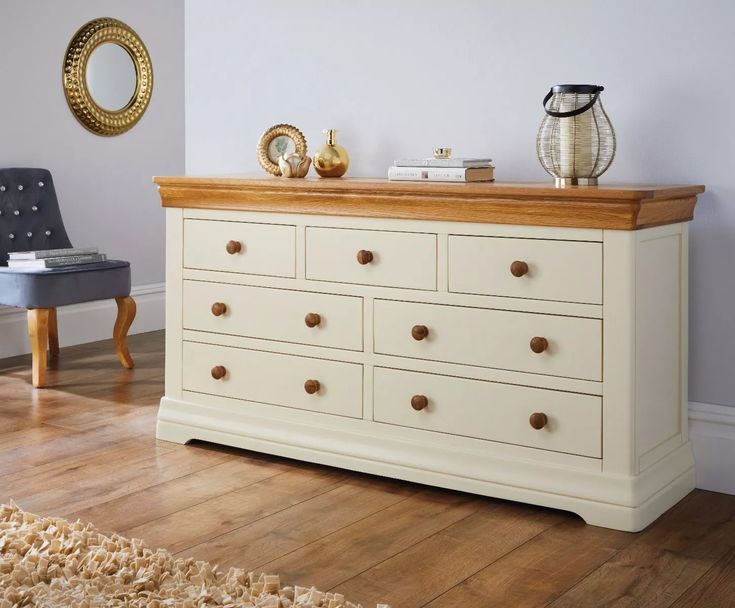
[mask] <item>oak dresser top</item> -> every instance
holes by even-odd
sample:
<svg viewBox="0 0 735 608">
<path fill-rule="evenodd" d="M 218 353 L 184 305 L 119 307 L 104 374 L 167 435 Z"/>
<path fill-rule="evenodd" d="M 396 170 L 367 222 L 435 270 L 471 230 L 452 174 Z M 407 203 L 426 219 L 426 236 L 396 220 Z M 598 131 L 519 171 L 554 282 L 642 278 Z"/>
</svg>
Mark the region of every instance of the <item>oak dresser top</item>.
<svg viewBox="0 0 735 608">
<path fill-rule="evenodd" d="M 404 219 L 631 230 L 692 220 L 698 194 L 706 189 L 700 185 L 609 185 L 557 188 L 550 182 L 525 183 L 518 182 L 443 183 L 439 182 L 400 182 L 371 178 L 316 178 L 296 179 L 243 176 L 164 176 L 152 178 L 158 186 L 163 207 L 232 210 Z"/>
</svg>

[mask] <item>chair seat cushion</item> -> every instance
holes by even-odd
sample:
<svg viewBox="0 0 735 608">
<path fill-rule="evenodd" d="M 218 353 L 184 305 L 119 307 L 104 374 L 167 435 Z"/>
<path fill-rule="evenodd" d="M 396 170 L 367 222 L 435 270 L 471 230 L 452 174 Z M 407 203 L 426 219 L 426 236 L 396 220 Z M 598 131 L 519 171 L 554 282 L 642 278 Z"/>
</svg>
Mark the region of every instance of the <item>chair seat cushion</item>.
<svg viewBox="0 0 735 608">
<path fill-rule="evenodd" d="M 130 266 L 126 261 L 110 260 L 98 263 L 75 265 L 51 269 L 35 269 L 11 270 L 6 267 L 0 267 L 0 304 L 25 308 L 50 308 L 83 302 L 124 297 L 130 294 L 131 283 Z"/>
</svg>

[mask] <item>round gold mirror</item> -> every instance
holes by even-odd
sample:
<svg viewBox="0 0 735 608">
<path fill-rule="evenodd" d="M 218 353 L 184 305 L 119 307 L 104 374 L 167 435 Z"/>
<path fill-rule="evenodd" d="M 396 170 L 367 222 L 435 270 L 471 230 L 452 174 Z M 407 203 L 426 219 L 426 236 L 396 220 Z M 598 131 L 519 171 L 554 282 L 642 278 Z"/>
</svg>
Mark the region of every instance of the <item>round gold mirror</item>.
<svg viewBox="0 0 735 608">
<path fill-rule="evenodd" d="M 122 22 L 111 18 L 99 18 L 86 23 L 73 37 L 67 49 L 63 69 L 63 83 L 66 99 L 73 113 L 82 125 L 98 135 L 109 136 L 119 135 L 133 127 L 145 112 L 151 97 L 153 82 L 153 77 L 151 61 L 145 46 L 134 30 Z"/>
<path fill-rule="evenodd" d="M 88 60 L 85 75 L 88 90 L 92 99 L 102 108 L 111 112 L 120 111 L 130 104 L 135 94 L 137 86 L 137 73 L 133 59 L 123 46 L 115 43 L 103 43 L 94 49 Z"/>
</svg>

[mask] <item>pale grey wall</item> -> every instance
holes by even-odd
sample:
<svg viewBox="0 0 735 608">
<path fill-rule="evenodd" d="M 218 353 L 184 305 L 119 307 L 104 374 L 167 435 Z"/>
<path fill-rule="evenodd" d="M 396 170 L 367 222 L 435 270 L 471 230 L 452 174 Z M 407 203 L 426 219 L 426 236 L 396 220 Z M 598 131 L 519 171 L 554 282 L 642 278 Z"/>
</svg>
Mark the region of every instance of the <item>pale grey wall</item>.
<svg viewBox="0 0 735 608">
<path fill-rule="evenodd" d="M 273 123 L 290 122 L 303 129 L 312 150 L 322 141 L 321 128 L 336 127 L 352 158 L 351 175 L 383 175 L 394 157 L 426 154 L 436 145 L 449 145 L 462 155 L 493 155 L 499 179 L 547 179 L 535 156 L 535 134 L 542 116 L 541 100 L 550 85 L 569 81 L 605 84 L 604 102 L 618 133 L 618 155 L 604 182 L 705 183 L 709 192 L 700 198 L 696 221 L 691 225 L 691 400 L 735 406 L 735 144 L 733 62 L 735 9 L 729 1 L 701 0 L 562 0 L 482 1 L 380 0 L 300 2 L 242 2 L 234 0 L 186 0 L 187 111 L 186 128 L 187 173 L 259 171 L 254 150 L 260 133 Z"/>
<path fill-rule="evenodd" d="M 66 226 L 73 243 L 80 245 L 98 245 L 112 257 L 131 260 L 134 286 L 161 282 L 164 278 L 164 216 L 151 176 L 155 174 L 181 174 L 184 169 L 184 3 L 176 0 L 0 0 L 0 166 L 40 166 L 52 170 Z M 91 19 L 104 16 L 120 19 L 136 30 L 146 44 L 153 63 L 154 87 L 149 108 L 136 127 L 118 137 L 106 138 L 91 134 L 77 122 L 67 105 L 61 83 L 62 63 L 68 42 L 78 28 Z"/>
</svg>

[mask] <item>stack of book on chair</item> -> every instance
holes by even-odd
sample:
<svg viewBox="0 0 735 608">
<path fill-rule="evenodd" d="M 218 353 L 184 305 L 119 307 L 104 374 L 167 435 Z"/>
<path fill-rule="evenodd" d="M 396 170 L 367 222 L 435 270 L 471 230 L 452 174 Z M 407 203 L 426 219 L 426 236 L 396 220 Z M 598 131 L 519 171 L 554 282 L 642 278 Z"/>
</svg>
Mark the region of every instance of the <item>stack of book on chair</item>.
<svg viewBox="0 0 735 608">
<path fill-rule="evenodd" d="M 99 253 L 97 247 L 89 247 L 85 248 L 71 248 L 42 250 L 22 252 L 8 252 L 8 268 L 12 270 L 47 269 L 68 266 L 101 262 L 106 260 L 108 256 Z"/>
<path fill-rule="evenodd" d="M 397 181 L 431 181 L 454 182 L 477 182 L 494 180 L 494 168 L 492 164 L 492 159 L 486 158 L 449 158 L 402 159 L 394 161 L 394 165 L 389 168 L 387 179 Z"/>
</svg>

